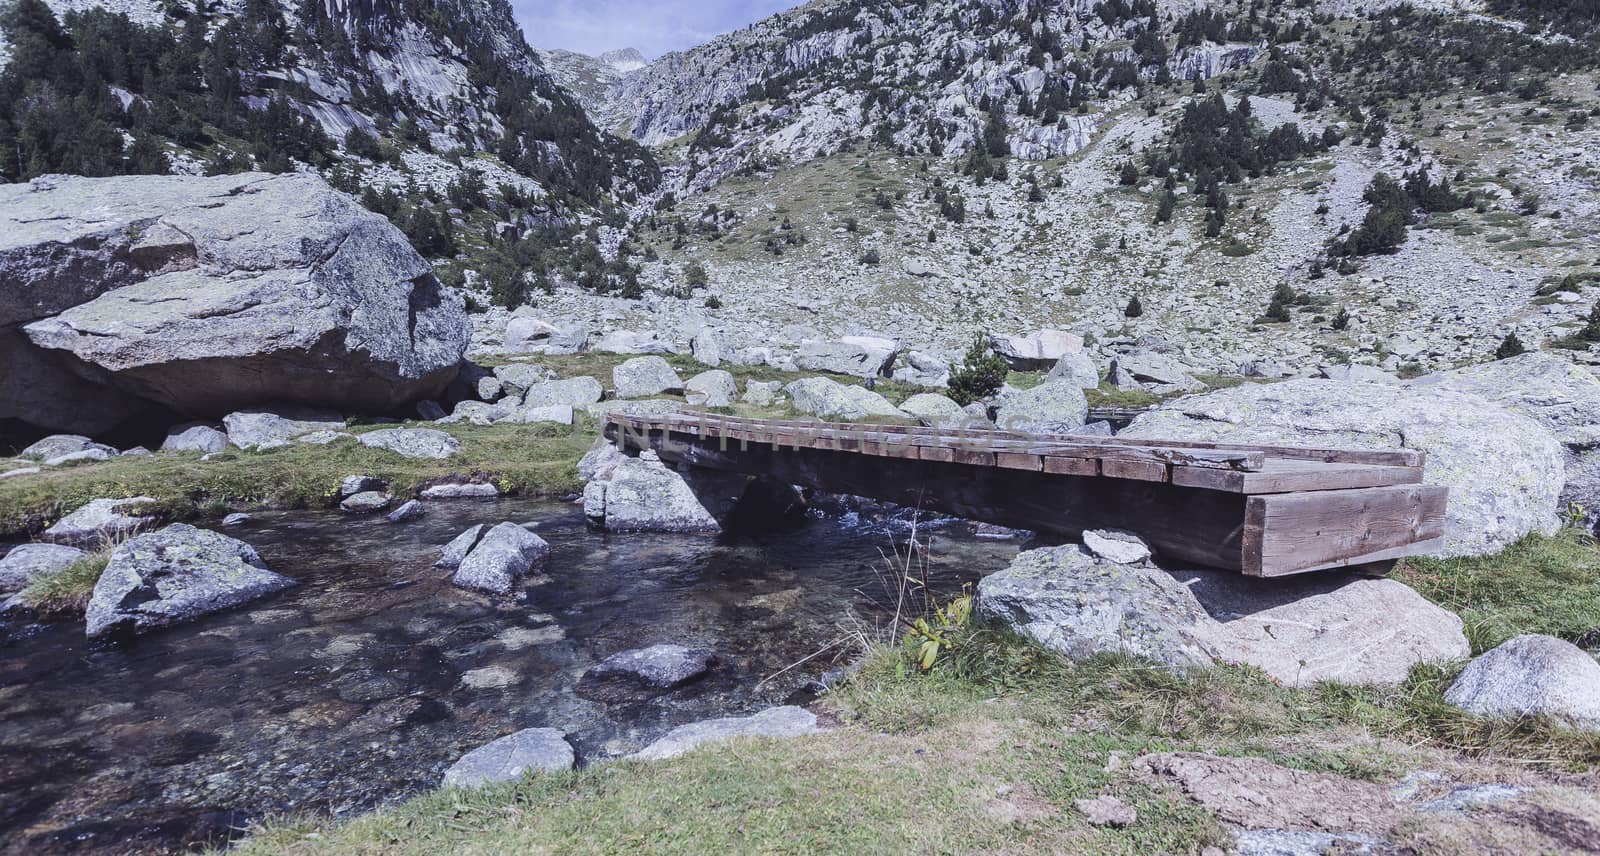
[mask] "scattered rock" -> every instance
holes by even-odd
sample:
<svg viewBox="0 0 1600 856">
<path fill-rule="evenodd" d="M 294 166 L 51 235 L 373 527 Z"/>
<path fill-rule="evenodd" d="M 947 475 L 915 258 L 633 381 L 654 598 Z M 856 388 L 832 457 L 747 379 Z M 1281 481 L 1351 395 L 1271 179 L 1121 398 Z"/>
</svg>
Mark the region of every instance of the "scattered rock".
<svg viewBox="0 0 1600 856">
<path fill-rule="evenodd" d="M 795 409 L 827 420 L 850 421 L 878 417 L 907 417 L 879 394 L 858 386 L 841 384 L 825 378 L 813 377 L 790 382 L 784 389 L 792 399 Z"/>
<path fill-rule="evenodd" d="M 46 466 L 55 467 L 85 461 L 105 461 L 115 456 L 115 452 L 108 452 L 101 449 L 90 449 L 71 453 L 47 459 L 42 463 Z"/>
<path fill-rule="evenodd" d="M 338 492 L 338 497 L 341 501 L 357 494 L 367 492 L 385 490 L 386 482 L 375 477 L 364 475 L 349 475 L 342 480 Z"/>
<path fill-rule="evenodd" d="M 1579 647 L 1558 638 L 1541 635 L 1522 635 L 1511 639 L 1473 660 L 1445 693 L 1445 700 L 1478 716 L 1501 718 L 1543 716 L 1573 728 L 1600 732 L 1600 663 Z"/>
<path fill-rule="evenodd" d="M 1111 383 L 1123 388 L 1136 388 L 1143 384 L 1151 384 L 1163 387 L 1173 387 L 1183 390 L 1202 390 L 1206 386 L 1190 375 L 1186 367 L 1166 355 L 1150 349 L 1136 349 L 1112 358 L 1108 378 Z"/>
<path fill-rule="evenodd" d="M 503 338 L 503 350 L 508 353 L 525 354 L 569 355 L 579 353 L 587 348 L 590 331 L 580 326 L 561 327 L 537 318 L 520 316 L 512 318 L 508 323 Z"/>
<path fill-rule="evenodd" d="M 374 431 L 359 436 L 358 440 L 363 446 L 385 450 L 413 459 L 429 459 L 442 460 L 456 454 L 460 448 L 460 442 L 450 434 L 436 429 L 416 428 L 393 428 Z"/>
<path fill-rule="evenodd" d="M 1340 383 L 1303 379 L 1263 385 L 1250 384 L 1184 398 L 1139 416 L 1119 437 L 1366 449 L 1414 449 L 1427 453 L 1424 482 L 1451 487 L 1447 512 L 1446 555 L 1489 555 L 1532 532 L 1553 533 L 1559 525 L 1554 510 L 1564 482 L 1561 445 L 1539 424 L 1479 397 L 1444 389 L 1368 383 Z"/>
<path fill-rule="evenodd" d="M 1082 533 L 1082 540 L 1086 549 L 1096 557 L 1115 564 L 1136 565 L 1151 558 L 1152 552 L 1146 543 L 1134 533 L 1121 530 L 1089 530 Z"/>
<path fill-rule="evenodd" d="M 1135 761 L 1144 778 L 1175 783 L 1192 800 L 1224 821 L 1247 830 L 1307 830 L 1340 833 L 1385 834 L 1397 819 L 1400 811 L 1385 786 L 1333 775 L 1289 769 L 1258 758 L 1217 756 L 1201 753 L 1183 752 L 1144 755 Z"/>
<path fill-rule="evenodd" d="M 720 365 L 723 359 L 724 348 L 721 336 L 715 328 L 703 327 L 690 339 L 690 353 L 697 362 L 710 367 L 716 367 Z"/>
<path fill-rule="evenodd" d="M 386 520 L 391 523 L 400 523 L 412 521 L 423 517 L 426 513 L 424 505 L 420 501 L 413 499 L 404 503 L 393 512 L 386 516 Z"/>
<path fill-rule="evenodd" d="M 1215 661 L 1252 665 L 1285 684 L 1305 687 L 1323 679 L 1355 684 L 1398 684 L 1415 663 L 1457 660 L 1470 652 L 1459 617 L 1430 603 L 1399 581 L 1335 574 L 1273 579 L 1248 578 L 1234 572 L 1205 570 L 1170 571 L 1103 562 L 1075 545 L 1024 551 L 1004 570 L 981 580 L 978 590 L 978 613 L 1008 625 L 1055 651 L 1078 660 L 1103 652 L 1121 652 L 1152 661 L 1179 673 L 1210 666 Z"/>
<path fill-rule="evenodd" d="M 238 411 L 225 416 L 223 420 L 229 442 L 240 449 L 259 450 L 280 447 L 301 436 L 322 431 L 336 432 L 345 427 L 345 419 L 334 411 L 295 407 L 290 407 L 277 410 L 255 409 Z"/>
<path fill-rule="evenodd" d="M 354 435 L 348 432 L 323 430 L 301 435 L 295 438 L 294 442 L 311 445 L 327 445 L 343 439 L 353 439 Z M 208 459 L 210 455 L 202 456 L 202 460 Z"/>
<path fill-rule="evenodd" d="M 502 522 L 489 529 L 465 555 L 451 579 L 454 584 L 461 587 L 499 594 L 508 594 L 517 580 L 548 558 L 550 548 L 544 540 L 521 526 L 510 522 Z"/>
<path fill-rule="evenodd" d="M 657 644 L 645 648 L 633 649 L 613 654 L 585 672 L 584 678 L 596 680 L 627 679 L 649 688 L 662 690 L 675 688 L 705 674 L 716 661 L 715 655 L 707 650 L 690 648 L 675 644 Z"/>
<path fill-rule="evenodd" d="M 475 391 L 482 402 L 493 402 L 506 395 L 506 390 L 501 380 L 497 377 L 491 374 L 478 379 L 475 385 Z"/>
<path fill-rule="evenodd" d="M 140 634 L 232 607 L 293 585 L 295 581 L 270 571 L 253 548 L 236 539 L 183 524 L 175 524 L 164 529 L 129 539 L 114 550 L 105 570 L 95 586 L 86 613 L 86 635 L 96 638 L 121 629 Z"/>
<path fill-rule="evenodd" d="M 442 548 L 441 558 L 435 562 L 435 567 L 450 569 L 455 569 L 459 567 L 461 562 L 482 537 L 484 533 L 488 528 L 487 524 L 477 524 L 462 532 Z"/>
<path fill-rule="evenodd" d="M 729 717 L 693 723 L 676 728 L 630 757 L 636 760 L 659 760 L 678 756 L 704 744 L 740 737 L 793 737 L 817 732 L 816 716 L 810 712 L 798 706 L 781 706 L 767 709 L 747 717 Z"/>
<path fill-rule="evenodd" d="M 732 406 L 738 394 L 737 384 L 733 376 L 727 371 L 714 369 L 696 375 L 688 380 L 684 386 L 687 402 L 692 405 L 698 405 L 710 407 L 728 407 Z"/>
<path fill-rule="evenodd" d="M 1073 804 L 1085 817 L 1090 824 L 1097 826 L 1127 827 L 1137 822 L 1137 813 L 1135 809 L 1113 795 L 1102 795 L 1091 799 L 1076 799 Z"/>
<path fill-rule="evenodd" d="M 577 468 L 579 478 L 586 483 L 598 479 L 607 479 L 616 466 L 628 458 L 614 444 L 602 436 L 597 438 L 590 448 L 579 461 Z"/>
<path fill-rule="evenodd" d="M 531 387 L 557 379 L 556 373 L 544 366 L 521 363 L 499 365 L 493 369 L 493 377 L 499 384 L 499 395 L 521 398 Z M 489 391 L 493 391 L 493 387 L 484 382 L 486 378 L 480 384 L 480 388 L 488 387 Z"/>
<path fill-rule="evenodd" d="M 208 423 L 189 423 L 170 430 L 161 447 L 162 452 L 189 452 L 212 453 L 225 451 L 228 446 L 228 436 L 219 426 Z"/>
<path fill-rule="evenodd" d="M 520 780 L 528 772 L 555 771 L 571 769 L 575 762 L 575 755 L 562 730 L 551 728 L 528 728 L 500 738 L 469 752 L 453 764 L 444 775 L 443 786 L 468 788 L 494 783 Z"/>
<path fill-rule="evenodd" d="M 994 350 L 1007 361 L 1011 368 L 1021 371 L 1034 371 L 1048 368 L 1068 354 L 1082 351 L 1083 337 L 1066 331 L 1041 329 L 1025 334 L 1001 335 L 997 334 L 990 337 L 990 343 Z"/>
<path fill-rule="evenodd" d="M 846 336 L 834 341 L 808 341 L 802 343 L 795 356 L 795 365 L 801 370 L 820 371 L 866 378 L 878 377 L 883 374 L 898 352 L 899 344 L 892 339 L 870 336 Z"/>
<path fill-rule="evenodd" d="M 919 351 L 911 351 L 906 356 L 905 362 L 894 369 L 891 376 L 896 381 L 912 385 L 933 388 L 942 388 L 948 386 L 951 370 L 949 363 L 937 356 Z"/>
<path fill-rule="evenodd" d="M 604 391 L 599 381 L 589 376 L 579 376 L 571 378 L 544 382 L 530 386 L 523 398 L 522 405 L 528 408 L 544 407 L 558 405 L 568 405 L 575 408 L 581 408 L 601 401 Z"/>
<path fill-rule="evenodd" d="M 1322 366 L 1319 370 L 1319 374 L 1325 379 L 1343 382 L 1376 383 L 1399 383 L 1398 377 L 1373 366 L 1356 364 Z"/>
<path fill-rule="evenodd" d="M 613 384 L 616 396 L 623 399 L 647 398 L 665 393 L 681 392 L 684 388 L 684 383 L 675 370 L 661 356 L 645 356 L 629 359 L 613 368 Z"/>
<path fill-rule="evenodd" d="M 500 495 L 499 487 L 491 483 L 446 483 L 427 487 L 420 491 L 420 498 L 426 500 L 474 499 L 478 500 L 497 499 Z"/>
<path fill-rule="evenodd" d="M 910 397 L 901 404 L 899 409 L 925 426 L 943 428 L 964 426 L 970 421 L 970 417 L 959 404 L 945 396 L 935 393 L 920 393 Z"/>
<path fill-rule="evenodd" d="M 1018 390 L 1008 387 L 999 399 L 995 423 L 1001 429 L 1034 433 L 1067 433 L 1086 424 L 1088 403 L 1083 391 L 1074 381 L 1048 380 L 1028 390 Z"/>
<path fill-rule="evenodd" d="M 519 424 L 537 424 L 544 423 L 564 425 L 572 425 L 574 418 L 574 410 L 572 406 L 567 404 L 558 404 L 545 406 L 525 407 L 512 412 L 509 416 L 501 421 L 512 422 Z"/>
<path fill-rule="evenodd" d="M 376 513 L 388 507 L 393 500 L 389 494 L 378 491 L 365 491 L 350 496 L 341 501 L 340 508 L 344 513 L 359 514 Z"/>
<path fill-rule="evenodd" d="M 20 545 L 10 550 L 0 561 L 0 594 L 9 594 L 26 588 L 35 578 L 55 574 L 89 555 L 86 551 L 69 546 L 54 544 L 35 543 Z"/>
<path fill-rule="evenodd" d="M 1087 354 L 1080 352 L 1073 352 L 1063 355 L 1046 375 L 1045 380 L 1058 380 L 1072 383 L 1083 389 L 1094 389 L 1100 386 L 1100 373 L 1093 360 Z"/>
<path fill-rule="evenodd" d="M 137 508 L 156 502 L 151 497 L 135 497 L 124 499 L 101 498 L 90 501 L 45 530 L 44 536 L 57 543 L 92 545 L 108 540 L 116 540 L 154 524 L 155 518 L 134 513 Z"/>
<path fill-rule="evenodd" d="M 776 381 L 766 382 L 746 380 L 746 390 L 741 400 L 745 403 L 758 407 L 771 407 L 779 400 L 783 387 L 783 383 Z"/>
<path fill-rule="evenodd" d="M 116 450 L 112 447 L 97 443 L 87 437 L 79 435 L 51 435 L 40 440 L 23 449 L 17 456 L 19 459 L 40 461 L 50 465 L 52 460 L 60 460 L 66 456 L 91 452 L 98 452 L 103 455 L 102 460 L 117 454 Z"/>
<path fill-rule="evenodd" d="M 241 526 L 250 523 L 253 519 L 251 515 L 244 513 L 230 513 L 223 518 L 221 525 L 229 528 Z"/>
</svg>

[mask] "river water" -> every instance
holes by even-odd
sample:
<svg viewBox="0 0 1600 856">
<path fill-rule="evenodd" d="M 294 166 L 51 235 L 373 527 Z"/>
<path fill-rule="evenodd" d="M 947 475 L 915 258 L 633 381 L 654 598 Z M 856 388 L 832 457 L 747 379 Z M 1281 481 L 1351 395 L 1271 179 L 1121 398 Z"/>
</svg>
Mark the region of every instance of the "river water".
<svg viewBox="0 0 1600 856">
<path fill-rule="evenodd" d="M 349 816 L 437 785 L 445 767 L 472 748 L 518 729 L 545 725 L 566 730 L 583 764 L 627 754 L 685 721 L 746 712 L 803 697 L 806 685 L 833 664 L 826 656 L 769 679 L 847 632 L 884 626 L 893 600 L 883 554 L 908 537 L 908 519 L 893 513 L 812 519 L 784 532 L 726 536 L 608 535 L 590 531 L 576 506 L 534 499 L 438 504 L 419 522 L 401 525 L 319 511 L 266 512 L 230 534 L 254 545 L 272 569 L 300 581 L 293 589 L 116 647 L 89 644 L 78 621 L 0 625 L 0 853 L 157 852 L 225 842 L 250 820 L 289 811 Z M 459 590 L 433 564 L 439 546 L 471 524 L 503 520 L 529 525 L 554 548 L 548 568 L 515 597 L 499 599 Z M 721 661 L 707 678 L 668 694 L 602 702 L 581 696 L 577 680 L 590 665 L 619 650 L 671 641 L 714 650 Z M 922 526 L 936 588 L 949 592 L 1005 566 L 1018 549 L 1016 542 L 977 539 L 965 523 Z"/>
</svg>

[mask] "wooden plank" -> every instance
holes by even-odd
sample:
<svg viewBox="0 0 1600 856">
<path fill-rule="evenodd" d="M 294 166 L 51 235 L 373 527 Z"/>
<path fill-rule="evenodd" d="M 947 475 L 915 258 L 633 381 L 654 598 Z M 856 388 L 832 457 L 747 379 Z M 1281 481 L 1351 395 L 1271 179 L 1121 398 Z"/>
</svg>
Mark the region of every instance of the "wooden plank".
<svg viewBox="0 0 1600 856">
<path fill-rule="evenodd" d="M 1086 476 L 1100 476 L 1100 464 L 1097 459 L 1060 456 L 1045 456 L 1043 460 L 1043 472 L 1061 475 Z"/>
<path fill-rule="evenodd" d="M 1423 477 L 1422 468 L 1358 464 L 1334 463 L 1268 457 L 1261 471 L 1249 472 L 1173 465 L 1172 480 L 1174 484 L 1246 494 L 1283 493 L 1310 490 L 1334 490 L 1422 483 Z"/>
<path fill-rule="evenodd" d="M 1448 487 L 1405 485 L 1401 486 L 1249 496 L 1246 507 L 1246 528 L 1258 531 L 1244 537 L 1243 572 L 1257 576 L 1280 576 L 1321 568 L 1358 564 L 1413 554 L 1419 545 L 1444 537 Z M 1259 550 L 1252 549 L 1258 539 Z"/>
<path fill-rule="evenodd" d="M 1039 455 L 1035 454 L 1011 452 L 995 452 L 995 466 L 1002 468 L 1038 472 L 1042 470 L 1043 458 Z"/>
<path fill-rule="evenodd" d="M 1106 457 L 1099 459 L 1101 477 L 1153 482 L 1162 482 L 1168 480 L 1168 465 L 1158 461 L 1148 461 Z"/>
</svg>

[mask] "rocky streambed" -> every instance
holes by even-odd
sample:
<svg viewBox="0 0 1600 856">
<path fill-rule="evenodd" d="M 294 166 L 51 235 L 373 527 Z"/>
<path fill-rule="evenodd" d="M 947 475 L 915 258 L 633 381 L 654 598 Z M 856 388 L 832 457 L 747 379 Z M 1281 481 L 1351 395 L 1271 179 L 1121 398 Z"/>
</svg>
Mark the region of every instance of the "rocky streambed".
<svg viewBox="0 0 1600 856">
<path fill-rule="evenodd" d="M 881 553 L 907 532 L 904 518 L 855 515 L 810 520 L 789 532 L 739 536 L 612 536 L 590 531 L 578 506 L 544 501 L 435 503 L 423 519 L 401 526 L 328 512 L 267 512 L 229 533 L 255 546 L 267 564 L 300 584 L 238 608 L 140 637 L 129 646 L 88 643 L 80 621 L 0 624 L 0 853 L 151 851 L 225 841 L 249 820 L 284 811 L 350 815 L 438 785 L 446 769 L 469 750 L 522 728 L 549 727 L 565 732 L 582 764 L 633 753 L 678 725 L 806 698 L 806 686 L 832 663 L 825 657 L 767 679 L 831 641 L 857 619 L 869 626 L 886 622 Z M 441 546 L 467 526 L 488 520 L 526 522 L 552 546 L 550 563 L 511 597 L 491 597 L 455 588 L 433 563 Z M 704 677 L 668 691 L 595 692 L 580 678 L 617 651 L 676 642 L 713 652 L 716 662 Z M 977 539 L 965 523 L 931 529 L 934 578 L 950 590 L 1006 565 L 1017 552 L 1016 542 Z"/>
</svg>

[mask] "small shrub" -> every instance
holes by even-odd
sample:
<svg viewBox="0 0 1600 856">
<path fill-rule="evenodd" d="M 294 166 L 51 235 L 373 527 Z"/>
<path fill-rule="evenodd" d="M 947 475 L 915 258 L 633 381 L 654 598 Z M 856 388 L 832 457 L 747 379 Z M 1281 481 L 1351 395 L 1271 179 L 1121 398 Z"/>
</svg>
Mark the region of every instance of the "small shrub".
<svg viewBox="0 0 1600 856">
<path fill-rule="evenodd" d="M 992 395 L 1000 389 L 1009 374 L 1009 367 L 1003 357 L 990 351 L 985 337 L 980 334 L 967 353 L 961 367 L 952 373 L 949 383 L 949 394 L 952 399 L 963 406 L 985 397 Z"/>
<path fill-rule="evenodd" d="M 1128 302 L 1125 307 L 1124 312 L 1125 317 L 1132 318 L 1142 317 L 1143 313 L 1142 303 L 1136 294 Z"/>
<path fill-rule="evenodd" d="M 1507 334 L 1498 346 L 1495 352 L 1496 359 L 1505 359 L 1517 356 L 1526 352 L 1526 347 L 1514 331 Z"/>
<path fill-rule="evenodd" d="M 685 283 L 691 288 L 704 287 L 708 281 L 707 273 L 703 265 L 697 261 L 691 261 L 684 266 L 683 273 Z"/>
</svg>

